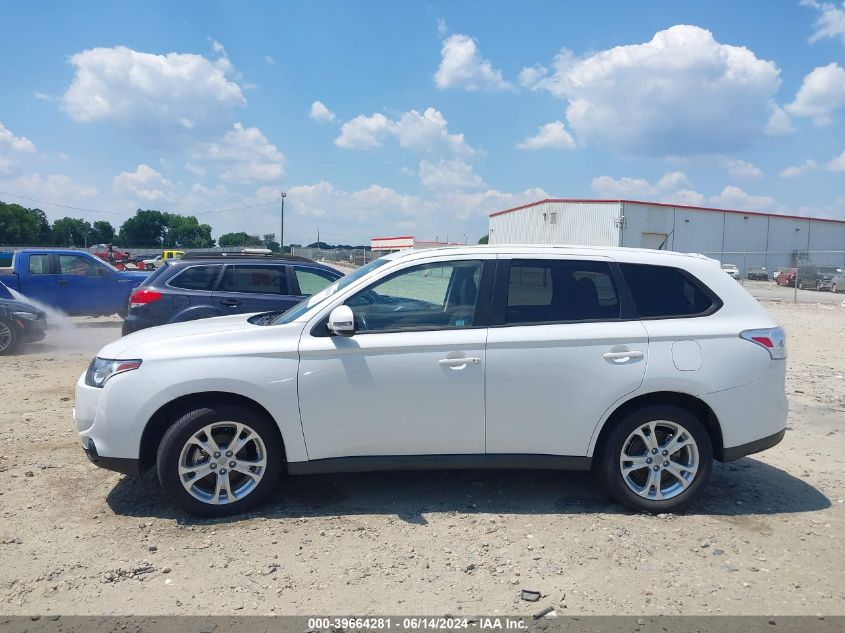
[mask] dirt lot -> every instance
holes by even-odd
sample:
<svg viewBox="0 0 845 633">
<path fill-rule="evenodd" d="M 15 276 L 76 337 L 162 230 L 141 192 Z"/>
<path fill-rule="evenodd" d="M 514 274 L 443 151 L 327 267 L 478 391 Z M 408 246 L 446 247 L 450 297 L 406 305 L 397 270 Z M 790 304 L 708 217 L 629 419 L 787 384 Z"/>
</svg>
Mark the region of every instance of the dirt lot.
<svg viewBox="0 0 845 633">
<path fill-rule="evenodd" d="M 100 346 L 119 335 L 119 321 L 78 319 L 73 331 L 60 331 L 24 354 L 0 360 L 3 395 L 0 420 L 0 528 L 0 611 L 4 614 L 210 614 L 445 613 L 530 614 L 550 605 L 562 614 L 845 614 L 845 336 L 845 296 L 801 292 L 802 304 L 787 303 L 791 291 L 769 284 L 751 284 L 789 333 L 790 428 L 782 444 L 762 454 L 716 467 L 709 494 L 686 515 L 634 516 L 610 501 L 588 474 L 543 472 L 402 473 L 319 476 L 287 479 L 260 513 L 234 520 L 198 521 L 177 513 L 163 497 L 153 475 L 137 481 L 98 469 L 86 462 L 71 424 L 74 381 Z M 520 588 L 543 592 L 539 604 L 519 601 Z"/>
</svg>

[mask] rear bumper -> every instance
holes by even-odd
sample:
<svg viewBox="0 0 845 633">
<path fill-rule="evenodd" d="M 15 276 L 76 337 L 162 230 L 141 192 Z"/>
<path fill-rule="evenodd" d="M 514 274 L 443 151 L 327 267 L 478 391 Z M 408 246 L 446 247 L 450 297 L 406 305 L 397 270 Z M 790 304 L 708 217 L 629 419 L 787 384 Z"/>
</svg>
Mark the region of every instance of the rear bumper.
<svg viewBox="0 0 845 633">
<path fill-rule="evenodd" d="M 162 323 L 154 322 L 150 319 L 142 316 L 129 313 L 125 318 L 122 325 L 122 334 L 123 336 L 151 327 L 164 324 Z"/>
<path fill-rule="evenodd" d="M 726 462 L 733 461 L 745 456 L 763 451 L 776 445 L 781 442 L 785 434 L 785 429 L 766 437 L 738 446 L 723 448 L 721 461 Z"/>
</svg>

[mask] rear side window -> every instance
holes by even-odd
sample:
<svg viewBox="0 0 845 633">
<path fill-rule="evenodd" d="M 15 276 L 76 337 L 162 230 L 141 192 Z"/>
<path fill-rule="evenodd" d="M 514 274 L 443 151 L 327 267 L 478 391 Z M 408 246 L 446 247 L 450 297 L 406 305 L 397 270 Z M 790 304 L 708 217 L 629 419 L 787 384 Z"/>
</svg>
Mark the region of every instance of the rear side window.
<svg viewBox="0 0 845 633">
<path fill-rule="evenodd" d="M 192 266 L 186 268 L 166 284 L 172 287 L 200 291 L 209 291 L 213 289 L 216 280 L 222 267 L 219 265 L 204 265 L 202 266 Z"/>
<path fill-rule="evenodd" d="M 295 274 L 301 295 L 310 296 L 321 290 L 334 281 L 336 277 L 322 270 L 294 267 Z"/>
<path fill-rule="evenodd" d="M 568 260 L 513 260 L 510 265 L 508 284 L 508 294 L 504 321 L 506 325 L 581 321 L 612 320 L 620 318 L 620 304 L 610 268 L 607 262 Z"/>
<path fill-rule="evenodd" d="M 219 289 L 219 291 L 261 294 L 273 294 L 286 295 L 290 294 L 288 289 L 286 265 L 229 265 L 225 271 Z"/>
<path fill-rule="evenodd" d="M 50 274 L 49 259 L 49 255 L 43 254 L 38 254 L 36 255 L 30 255 L 29 260 L 29 274 Z"/>
<path fill-rule="evenodd" d="M 703 315 L 721 307 L 719 301 L 698 280 L 678 269 L 672 267 L 623 263 L 619 265 L 631 294 L 640 318 L 670 318 Z"/>
</svg>

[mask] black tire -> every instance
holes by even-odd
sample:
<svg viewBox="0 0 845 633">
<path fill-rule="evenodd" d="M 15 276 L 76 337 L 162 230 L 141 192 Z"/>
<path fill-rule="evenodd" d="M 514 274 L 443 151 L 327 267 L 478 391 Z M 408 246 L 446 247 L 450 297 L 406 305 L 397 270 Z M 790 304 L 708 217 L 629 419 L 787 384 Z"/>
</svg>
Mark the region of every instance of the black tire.
<svg viewBox="0 0 845 633">
<path fill-rule="evenodd" d="M 278 428 L 275 423 L 264 414 L 251 408 L 225 403 L 212 403 L 186 412 L 167 430 L 159 446 L 157 457 L 157 471 L 160 483 L 174 504 L 189 514 L 202 517 L 221 517 L 245 512 L 257 506 L 273 489 L 279 480 L 285 459 L 283 447 Z M 257 434 L 265 448 L 266 466 L 258 483 L 242 498 L 217 505 L 201 500 L 189 493 L 183 485 L 178 471 L 183 448 L 190 439 L 208 425 L 221 422 L 237 422 L 247 425 Z M 216 481 L 216 475 L 209 473 L 207 482 Z M 234 476 L 248 482 L 245 476 L 231 472 Z"/>
<path fill-rule="evenodd" d="M 0 355 L 12 354 L 19 344 L 20 343 L 20 339 L 17 327 L 13 322 L 5 319 L 0 319 Z"/>
<path fill-rule="evenodd" d="M 710 437 L 702 422 L 688 411 L 678 406 L 668 404 L 648 406 L 632 411 L 617 422 L 603 440 L 602 446 L 598 447 L 595 470 L 607 492 L 615 499 L 635 511 L 654 513 L 679 512 L 687 507 L 706 487 L 712 471 L 713 459 L 713 451 Z M 639 495 L 630 488 L 623 477 L 620 459 L 624 445 L 632 433 L 639 427 L 656 420 L 671 422 L 681 426 L 691 435 L 698 449 L 698 469 L 692 480 L 682 492 L 668 499 L 648 499 Z"/>
</svg>

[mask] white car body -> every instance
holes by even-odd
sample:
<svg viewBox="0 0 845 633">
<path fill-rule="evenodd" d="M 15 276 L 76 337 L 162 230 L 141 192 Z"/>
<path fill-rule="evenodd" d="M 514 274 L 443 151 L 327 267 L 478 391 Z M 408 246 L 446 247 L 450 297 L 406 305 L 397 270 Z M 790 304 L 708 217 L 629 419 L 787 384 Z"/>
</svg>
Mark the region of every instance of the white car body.
<svg viewBox="0 0 845 633">
<path fill-rule="evenodd" d="M 777 328 L 777 324 L 743 287 L 728 280 L 716 261 L 701 256 L 635 249 L 574 247 L 484 246 L 409 251 L 388 256 L 388 262 L 333 294 L 318 293 L 292 323 L 256 326 L 243 314 L 150 328 L 115 341 L 98 352 L 99 359 L 141 359 L 140 368 L 110 377 L 101 388 L 88 385 L 84 373 L 77 383 L 74 417 L 82 447 L 105 467 L 134 473 L 144 466 L 145 431 L 178 399 L 226 394 L 260 405 L 279 426 L 289 473 L 429 466 L 476 466 L 589 468 L 604 426 L 624 404 L 668 392 L 705 404 L 714 417 L 714 456 L 727 461 L 778 443 L 786 426 L 785 361 L 772 357 L 766 348 L 739 337 L 742 331 Z M 465 260 L 499 261 L 520 258 L 656 264 L 685 270 L 717 295 L 723 305 L 710 315 L 692 318 L 643 319 L 359 334 L 354 336 L 317 336 L 314 329 L 350 296 L 388 275 L 419 264 Z"/>
<path fill-rule="evenodd" d="M 722 264 L 721 267 L 722 270 L 736 280 L 740 280 L 740 273 L 739 269 L 736 265 L 732 264 Z"/>
</svg>

